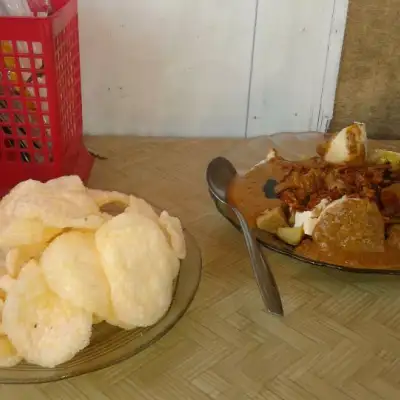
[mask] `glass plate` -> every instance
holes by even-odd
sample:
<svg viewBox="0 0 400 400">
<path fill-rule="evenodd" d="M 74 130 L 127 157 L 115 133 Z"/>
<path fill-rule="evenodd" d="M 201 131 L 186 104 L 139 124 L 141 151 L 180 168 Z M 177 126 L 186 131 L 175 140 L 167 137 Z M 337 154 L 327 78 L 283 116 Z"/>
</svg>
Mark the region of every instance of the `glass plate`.
<svg viewBox="0 0 400 400">
<path fill-rule="evenodd" d="M 200 251 L 191 235 L 185 230 L 185 236 L 187 248 L 187 256 L 181 263 L 179 275 L 176 282 L 174 295 L 172 303 L 166 315 L 156 324 L 150 327 L 131 330 L 123 330 L 105 323 L 94 325 L 92 338 L 90 345 L 75 356 L 72 360 L 57 367 L 49 369 L 23 363 L 11 368 L 0 368 L 0 384 L 12 383 L 16 384 L 39 383 L 60 380 L 106 368 L 127 359 L 140 352 L 162 337 L 178 322 L 190 305 L 198 288 L 201 276 L 202 263 Z"/>
<path fill-rule="evenodd" d="M 311 157 L 316 155 L 316 149 L 317 145 L 322 143 L 331 135 L 315 132 L 302 132 L 298 133 L 276 133 L 278 134 L 260 136 L 246 141 L 228 151 L 225 155 L 236 167 L 240 174 L 248 170 L 265 158 L 266 153 L 273 148 L 277 150 L 280 155 L 289 160 L 297 160 Z M 256 235 L 259 241 L 267 248 L 274 251 L 310 264 L 342 270 L 361 273 L 392 274 L 400 275 L 400 268 L 365 268 L 337 265 L 303 257 L 295 253 L 293 247 L 284 243 L 274 236 L 266 232 L 260 230 L 256 230 Z M 400 152 L 400 140 L 378 140 L 368 139 L 368 149 L 385 149 L 397 152 Z M 229 209 L 213 198 L 219 212 L 238 229 L 240 230 L 235 216 L 231 213 Z"/>
<path fill-rule="evenodd" d="M 294 252 L 294 248 L 278 239 L 273 235 L 259 229 L 255 229 L 257 240 L 265 247 L 271 250 L 298 260 L 304 262 L 314 265 L 319 266 L 333 268 L 340 270 L 361 273 L 367 273 L 400 275 L 400 269 L 369 268 L 364 268 L 332 264 L 304 257 Z M 214 197 L 212 193 L 210 192 L 211 197 L 213 200 L 219 213 L 224 217 L 237 229 L 241 231 L 239 224 L 236 217 L 227 206 Z"/>
</svg>

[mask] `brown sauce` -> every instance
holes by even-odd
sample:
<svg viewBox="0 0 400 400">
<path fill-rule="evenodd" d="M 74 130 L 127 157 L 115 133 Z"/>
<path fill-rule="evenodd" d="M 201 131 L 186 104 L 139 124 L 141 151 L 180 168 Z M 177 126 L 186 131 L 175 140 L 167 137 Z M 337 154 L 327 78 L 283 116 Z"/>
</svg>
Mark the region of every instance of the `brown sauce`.
<svg viewBox="0 0 400 400">
<path fill-rule="evenodd" d="M 322 250 L 316 243 L 309 239 L 305 239 L 295 250 L 295 253 L 307 258 L 332 264 L 356 268 L 371 269 L 394 269 L 392 270 L 400 269 L 400 250 L 386 243 L 385 244 L 383 252 L 345 252 L 343 249 L 334 247 Z"/>
<path fill-rule="evenodd" d="M 264 196 L 263 186 L 268 179 L 273 179 L 278 180 L 283 178 L 285 172 L 276 166 L 267 163 L 263 163 L 258 165 L 251 170 L 244 176 L 238 176 L 231 187 L 230 191 L 228 195 L 229 201 L 237 207 L 245 217 L 248 222 L 251 226 L 255 226 L 256 218 L 265 210 L 274 208 L 280 205 L 281 201 L 278 199 L 269 199 Z"/>
<path fill-rule="evenodd" d="M 277 166 L 268 163 L 264 163 L 256 166 L 245 175 L 237 178 L 232 185 L 229 195 L 229 199 L 243 214 L 251 226 L 254 226 L 256 219 L 263 211 L 279 206 L 282 202 L 277 199 L 269 199 L 265 197 L 263 187 L 266 181 L 271 178 L 278 181 L 284 177 L 284 171 Z M 380 269 L 395 270 L 400 269 L 400 246 L 394 246 L 386 239 L 383 252 L 347 252 L 338 247 L 322 248 L 310 239 L 304 239 L 301 244 L 294 249 L 295 253 L 309 259 L 347 267 L 370 269 Z"/>
</svg>

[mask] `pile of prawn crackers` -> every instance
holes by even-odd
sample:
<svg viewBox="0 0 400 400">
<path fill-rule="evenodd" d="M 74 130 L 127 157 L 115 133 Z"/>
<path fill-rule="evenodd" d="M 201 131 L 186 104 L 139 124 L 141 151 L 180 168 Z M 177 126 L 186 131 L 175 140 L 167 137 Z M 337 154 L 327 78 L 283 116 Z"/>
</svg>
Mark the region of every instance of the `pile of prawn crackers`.
<svg viewBox="0 0 400 400">
<path fill-rule="evenodd" d="M 80 351 L 90 344 L 93 324 L 104 322 L 124 329 L 151 326 L 161 319 L 168 310 L 172 300 L 175 282 L 180 269 L 180 260 L 186 258 L 186 246 L 180 220 L 164 211 L 159 214 L 143 199 L 121 193 L 87 189 L 78 176 L 66 176 L 43 183 L 31 180 L 20 183 L 0 201 L 0 367 L 12 367 L 23 361 L 43 367 L 52 368 L 71 359 Z M 122 206 L 119 214 L 111 214 L 103 211 L 108 203 L 117 203 Z"/>
</svg>

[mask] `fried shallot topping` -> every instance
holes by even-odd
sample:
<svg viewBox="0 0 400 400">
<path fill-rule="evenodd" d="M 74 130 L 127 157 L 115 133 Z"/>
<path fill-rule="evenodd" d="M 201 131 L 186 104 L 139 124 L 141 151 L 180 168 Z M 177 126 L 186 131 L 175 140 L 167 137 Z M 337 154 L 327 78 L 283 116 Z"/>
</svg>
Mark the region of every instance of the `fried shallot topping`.
<svg viewBox="0 0 400 400">
<path fill-rule="evenodd" d="M 293 162 L 285 160 L 280 156 L 276 156 L 268 162 L 277 164 L 287 173 L 274 189 L 280 199 L 294 210 L 301 211 L 312 210 L 323 198 L 333 201 L 344 196 L 356 198 L 365 198 L 375 202 L 385 215 L 389 216 L 398 209 L 399 198 L 390 194 L 388 190 L 384 191 L 384 204 L 382 204 L 381 197 L 382 190 L 400 181 L 399 171 L 393 171 L 390 164 L 353 166 L 327 163 L 321 157 L 316 157 L 306 160 Z"/>
</svg>

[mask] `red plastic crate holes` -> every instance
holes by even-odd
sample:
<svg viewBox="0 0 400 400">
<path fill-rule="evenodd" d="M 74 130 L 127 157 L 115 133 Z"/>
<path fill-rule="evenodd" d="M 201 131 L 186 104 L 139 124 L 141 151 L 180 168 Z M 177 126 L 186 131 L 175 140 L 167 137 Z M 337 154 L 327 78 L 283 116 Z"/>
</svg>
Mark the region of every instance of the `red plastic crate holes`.
<svg viewBox="0 0 400 400">
<path fill-rule="evenodd" d="M 0 17 L 0 40 L 3 44 L 0 48 L 0 169 L 0 195 L 20 181 L 31 178 L 45 181 L 62 175 L 77 174 L 85 181 L 89 176 L 93 161 L 83 144 L 82 125 L 82 109 L 77 0 L 58 0 L 58 4 L 62 7 L 48 18 L 16 17 Z"/>
</svg>

